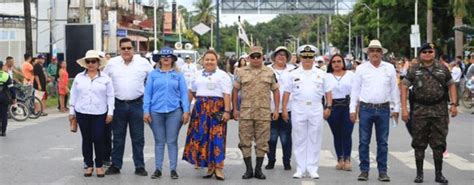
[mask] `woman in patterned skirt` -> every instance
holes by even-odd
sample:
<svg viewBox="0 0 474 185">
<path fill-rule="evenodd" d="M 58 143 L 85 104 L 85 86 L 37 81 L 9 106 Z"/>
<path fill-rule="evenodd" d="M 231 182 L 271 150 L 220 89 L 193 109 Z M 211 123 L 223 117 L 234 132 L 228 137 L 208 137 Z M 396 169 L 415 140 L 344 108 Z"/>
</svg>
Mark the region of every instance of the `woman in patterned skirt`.
<svg viewBox="0 0 474 185">
<path fill-rule="evenodd" d="M 224 174 L 222 170 L 224 166 L 226 138 L 226 132 L 227 122 L 230 118 L 231 100 L 230 96 L 232 89 L 232 84 L 229 75 L 217 67 L 218 55 L 214 50 L 209 50 L 203 54 L 203 61 L 204 69 L 196 73 L 191 84 L 191 91 L 196 100 L 195 106 L 191 116 L 191 121 L 188 128 L 186 142 L 183 157 L 183 159 L 196 167 L 207 167 L 209 172 L 202 178 L 211 178 L 214 174 L 218 180 L 224 180 Z"/>
</svg>

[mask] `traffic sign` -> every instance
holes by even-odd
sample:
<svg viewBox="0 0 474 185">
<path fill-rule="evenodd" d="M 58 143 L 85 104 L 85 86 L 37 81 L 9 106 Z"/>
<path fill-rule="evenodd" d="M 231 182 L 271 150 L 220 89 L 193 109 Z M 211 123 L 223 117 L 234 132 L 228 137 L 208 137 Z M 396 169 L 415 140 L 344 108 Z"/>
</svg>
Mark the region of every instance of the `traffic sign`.
<svg viewBox="0 0 474 185">
<path fill-rule="evenodd" d="M 206 25 L 202 23 L 201 23 L 197 25 L 192 28 L 192 30 L 199 34 L 199 35 L 203 35 L 210 31 L 210 27 L 209 27 Z"/>
</svg>

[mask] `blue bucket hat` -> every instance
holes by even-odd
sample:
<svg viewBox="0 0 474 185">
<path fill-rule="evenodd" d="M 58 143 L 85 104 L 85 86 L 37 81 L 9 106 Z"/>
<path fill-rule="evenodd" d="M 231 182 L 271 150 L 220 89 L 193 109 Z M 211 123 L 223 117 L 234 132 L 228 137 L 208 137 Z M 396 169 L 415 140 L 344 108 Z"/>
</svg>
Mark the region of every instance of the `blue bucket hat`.
<svg viewBox="0 0 474 185">
<path fill-rule="evenodd" d="M 163 47 L 165 48 L 161 48 L 159 54 L 160 59 L 162 57 L 171 55 L 173 59 L 173 61 L 177 61 L 177 57 L 174 53 L 173 49 L 169 47 Z"/>
</svg>

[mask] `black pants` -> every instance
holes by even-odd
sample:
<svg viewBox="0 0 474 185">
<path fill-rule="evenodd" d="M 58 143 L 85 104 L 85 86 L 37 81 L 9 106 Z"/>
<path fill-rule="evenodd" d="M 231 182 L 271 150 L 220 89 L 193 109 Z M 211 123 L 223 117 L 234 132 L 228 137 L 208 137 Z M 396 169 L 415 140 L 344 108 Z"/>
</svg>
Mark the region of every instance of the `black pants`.
<svg viewBox="0 0 474 185">
<path fill-rule="evenodd" d="M 289 121 L 287 122 L 284 121 L 280 112 L 279 116 L 279 120 L 271 121 L 271 127 L 270 140 L 268 141 L 269 145 L 269 150 L 267 154 L 269 160 L 271 161 L 275 161 L 276 159 L 276 150 L 278 139 L 279 137 L 282 146 L 283 154 L 283 163 L 290 163 L 292 148 L 292 139 L 291 135 L 292 131 L 291 118 L 291 112 L 288 112 L 289 117 Z"/>
<path fill-rule="evenodd" d="M 112 125 L 110 124 L 106 124 L 105 126 L 104 133 L 105 139 L 105 143 L 104 147 L 105 147 L 104 157 L 104 161 L 108 161 L 109 162 L 111 161 L 112 143 Z"/>
<path fill-rule="evenodd" d="M 84 159 L 85 164 L 89 167 L 94 167 L 93 156 L 93 150 L 95 150 L 95 166 L 98 168 L 102 167 L 105 148 L 104 145 L 104 132 L 105 126 L 106 114 L 98 115 L 83 114 L 76 111 L 76 116 L 80 129 L 82 137 L 82 152 Z"/>
<path fill-rule="evenodd" d="M 8 122 L 7 123 L 8 119 L 8 114 L 7 112 L 8 108 L 8 104 L 0 103 L 0 129 L 1 133 L 6 133 L 7 126 Z"/>
</svg>

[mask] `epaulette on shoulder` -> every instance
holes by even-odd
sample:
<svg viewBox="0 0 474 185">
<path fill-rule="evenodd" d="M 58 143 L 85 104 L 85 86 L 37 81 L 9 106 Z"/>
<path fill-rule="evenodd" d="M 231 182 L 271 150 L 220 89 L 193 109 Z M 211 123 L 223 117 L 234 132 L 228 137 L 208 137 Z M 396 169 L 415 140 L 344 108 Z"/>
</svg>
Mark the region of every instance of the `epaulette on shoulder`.
<svg viewBox="0 0 474 185">
<path fill-rule="evenodd" d="M 295 71 L 295 70 L 299 68 L 299 66 L 297 66 L 293 69 L 289 70 L 289 72 Z"/>
</svg>

